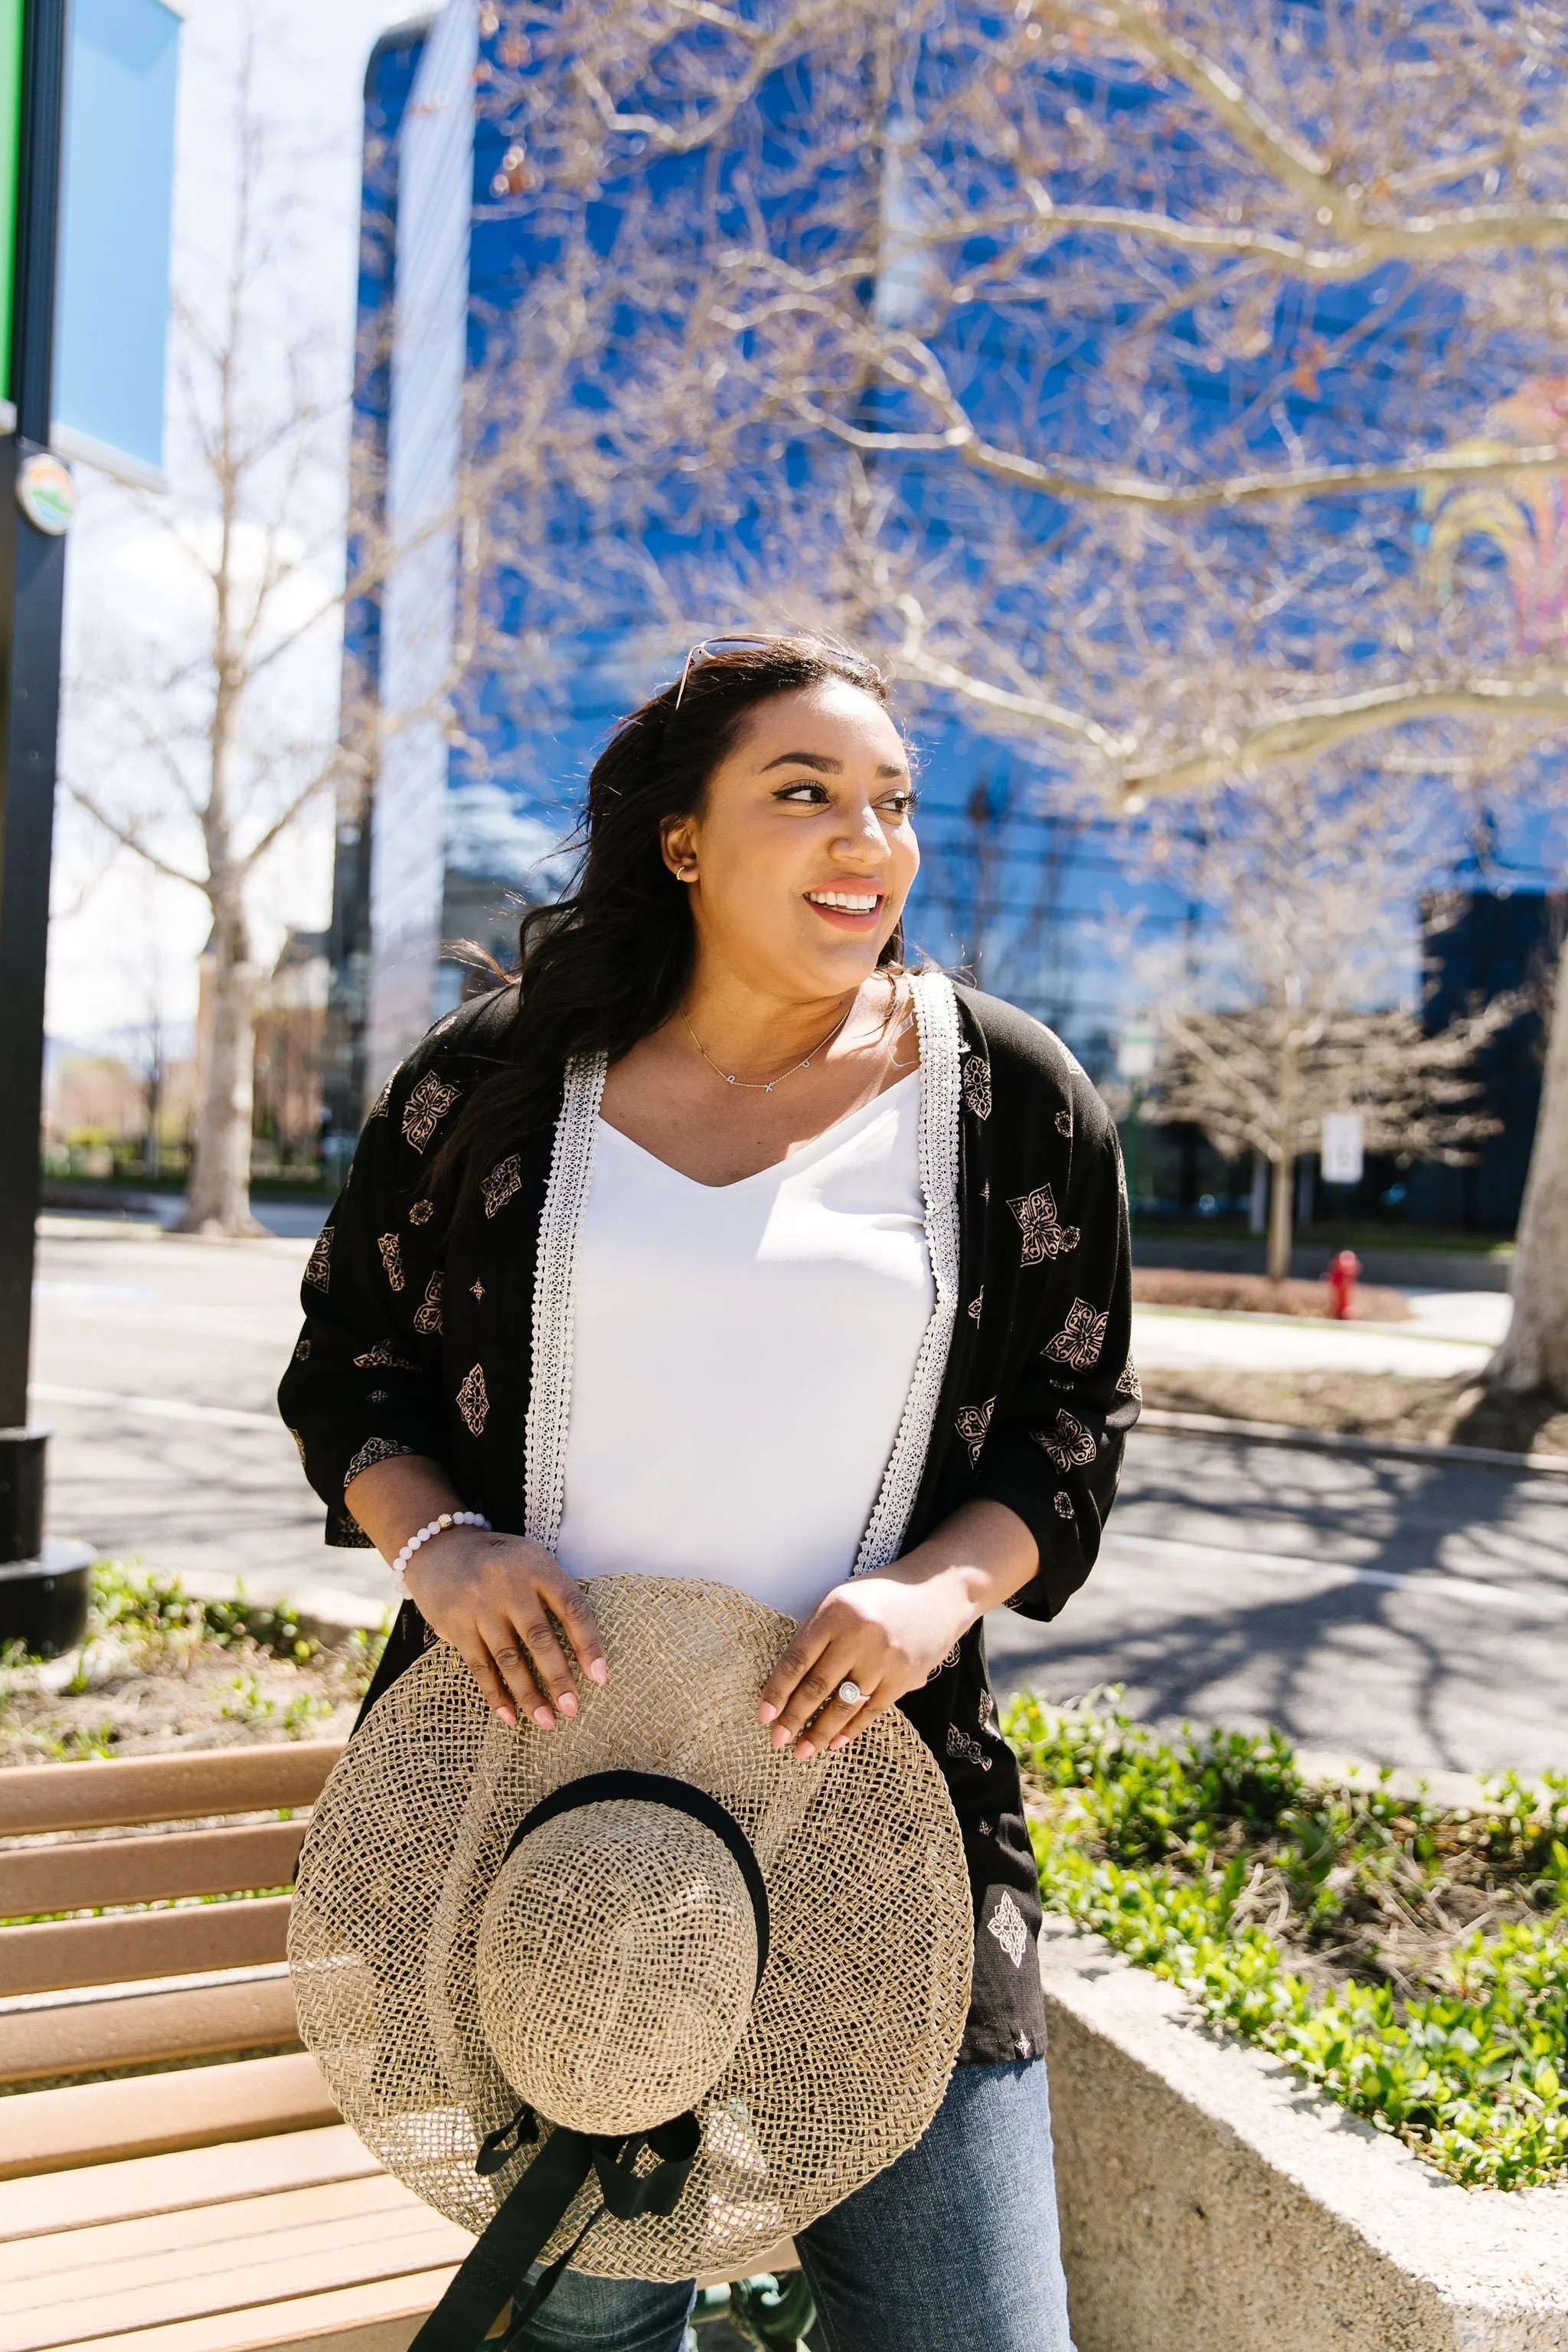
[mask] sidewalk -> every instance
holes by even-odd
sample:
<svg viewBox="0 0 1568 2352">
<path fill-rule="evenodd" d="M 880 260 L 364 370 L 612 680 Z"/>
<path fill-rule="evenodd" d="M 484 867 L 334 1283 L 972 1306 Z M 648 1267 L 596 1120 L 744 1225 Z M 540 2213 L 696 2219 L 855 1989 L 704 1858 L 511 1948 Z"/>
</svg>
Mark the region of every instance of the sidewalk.
<svg viewBox="0 0 1568 2352">
<path fill-rule="evenodd" d="M 1323 1370 L 1444 1379 L 1481 1370 L 1508 1328 L 1512 1301 L 1494 1292 L 1411 1292 L 1412 1320 L 1400 1324 L 1339 1323 L 1251 1313 L 1141 1306 L 1132 1310 L 1132 1351 L 1140 1369 L 1168 1370 L 1215 1368 L 1279 1371 Z"/>
<path fill-rule="evenodd" d="M 185 1207 L 183 1194 L 148 1191 L 117 1196 L 113 1205 L 85 1202 L 47 1206 L 38 1220 L 38 1231 L 95 1228 L 105 1231 L 173 1231 Z M 319 1201 L 297 1201 L 252 1197 L 251 1209 L 258 1222 L 276 1237 L 315 1239 L 328 1213 L 328 1205 Z"/>
</svg>

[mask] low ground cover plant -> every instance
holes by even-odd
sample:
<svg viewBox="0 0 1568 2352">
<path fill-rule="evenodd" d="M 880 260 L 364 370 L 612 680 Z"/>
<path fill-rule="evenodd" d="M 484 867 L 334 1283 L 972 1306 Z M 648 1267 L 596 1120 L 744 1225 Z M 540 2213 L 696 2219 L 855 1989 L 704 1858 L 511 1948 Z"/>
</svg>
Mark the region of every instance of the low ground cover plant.
<svg viewBox="0 0 1568 2352">
<path fill-rule="evenodd" d="M 0 1661 L 0 1768 L 280 1738 L 324 1738 L 346 1734 L 379 1655 L 381 1636 L 357 1633 L 324 1642 L 289 1605 L 195 1597 L 174 1577 L 123 1563 L 104 1561 L 94 1567 L 89 1634 L 81 1653 L 69 1660 L 44 1666 L 14 1650 Z"/>
<path fill-rule="evenodd" d="M 1208 2023 L 1275 2053 L 1334 2098 L 1464 2184 L 1510 2189 L 1568 2178 L 1568 1773 L 1529 1789 L 1512 1776 L 1485 1784 L 1485 1801 L 1473 1808 L 1440 1806 L 1381 1774 L 1331 1788 L 1308 1783 L 1284 1738 L 1211 1731 L 1165 1741 L 1120 1711 L 1113 1693 L 1060 1710 L 1020 1700 L 1004 1724 L 1024 1769 L 1043 1901 L 1177 1985 Z"/>
</svg>

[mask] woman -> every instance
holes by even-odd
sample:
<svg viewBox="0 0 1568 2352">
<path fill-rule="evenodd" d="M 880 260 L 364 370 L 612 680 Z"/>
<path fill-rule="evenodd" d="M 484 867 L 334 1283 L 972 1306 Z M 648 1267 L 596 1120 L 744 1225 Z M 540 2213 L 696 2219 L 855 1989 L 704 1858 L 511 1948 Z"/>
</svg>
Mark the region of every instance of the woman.
<svg viewBox="0 0 1568 2352">
<path fill-rule="evenodd" d="M 972 2006 L 959 2065 L 936 2121 L 912 2151 L 800 2236 L 832 2352 L 1064 2352 L 1069 2341 L 1058 2241 L 1036 1938 L 1040 1913 L 1016 1766 L 997 1729 L 979 1625 L 994 1605 L 1050 1618 L 1089 1572 L 1135 1410 L 1125 1202 L 1114 1127 L 1082 1071 L 1052 1034 L 1014 1009 L 901 964 L 902 913 L 919 866 L 909 760 L 876 667 L 816 639 L 775 638 L 696 648 L 680 677 L 622 724 L 589 779 L 585 855 L 574 898 L 524 921 L 522 977 L 441 1022 L 388 1084 L 304 1277 L 305 1328 L 279 1396 L 337 1543 L 373 1544 L 396 1564 L 408 1595 L 367 1704 L 437 1636 L 455 1645 L 499 1717 L 550 1727 L 579 1705 L 563 1630 L 584 1673 L 605 1679 L 591 1601 L 595 1575 L 637 1569 L 731 1583 L 801 1622 L 757 1699 L 761 1736 L 803 1758 L 845 1745 L 875 1712 L 900 1705 L 940 1759 L 963 1834 L 976 1933 Z M 676 2352 L 690 2291 L 567 2274 L 529 2342 Z"/>
</svg>

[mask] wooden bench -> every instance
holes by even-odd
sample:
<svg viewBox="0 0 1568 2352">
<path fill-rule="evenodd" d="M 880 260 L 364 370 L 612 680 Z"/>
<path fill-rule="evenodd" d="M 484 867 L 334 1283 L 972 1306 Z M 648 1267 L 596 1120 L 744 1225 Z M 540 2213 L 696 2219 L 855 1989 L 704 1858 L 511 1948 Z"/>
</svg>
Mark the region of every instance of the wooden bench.
<svg viewBox="0 0 1568 2352">
<path fill-rule="evenodd" d="M 335 1743 L 305 1743 L 0 1772 L 0 2348 L 37 2352 L 87 2344 L 146 2352 L 258 2352 L 298 2344 L 336 2352 L 402 2352 L 469 2242 L 388 2177 L 341 2120 L 312 2059 L 300 2049 L 285 1963 L 289 1893 L 309 1809 L 342 1748 Z"/>
<path fill-rule="evenodd" d="M 285 1962 L 289 1893 L 305 1821 L 342 1747 L 302 1743 L 0 1772 L 0 2352 L 403 2352 L 471 2242 L 383 2171 L 340 2117 L 313 2060 L 300 2049 Z"/>
</svg>

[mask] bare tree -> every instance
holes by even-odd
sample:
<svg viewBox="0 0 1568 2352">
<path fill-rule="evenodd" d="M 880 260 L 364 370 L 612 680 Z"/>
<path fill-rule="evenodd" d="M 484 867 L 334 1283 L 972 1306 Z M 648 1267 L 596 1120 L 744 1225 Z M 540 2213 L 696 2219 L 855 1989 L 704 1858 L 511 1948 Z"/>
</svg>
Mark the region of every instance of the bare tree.
<svg viewBox="0 0 1568 2352">
<path fill-rule="evenodd" d="M 1184 824 L 1169 812 L 1150 828 L 1148 863 L 1214 917 L 1201 959 L 1152 952 L 1142 960 L 1163 1053 L 1146 1118 L 1197 1124 L 1226 1159 L 1256 1151 L 1272 1169 L 1268 1272 L 1279 1280 L 1289 1271 L 1295 1163 L 1319 1143 L 1325 1114 L 1358 1112 L 1367 1150 L 1461 1165 L 1498 1124 L 1477 1107 L 1476 1052 L 1521 1011 L 1521 999 L 1500 996 L 1429 1035 L 1408 1000 L 1419 1002 L 1424 982 L 1412 934 L 1412 906 L 1451 854 L 1428 793 L 1411 802 L 1391 779 L 1373 785 L 1361 776 L 1313 782 L 1286 774 L 1211 802 Z"/>
<path fill-rule="evenodd" d="M 249 1212 L 256 964 L 253 899 L 258 875 L 353 757 L 333 741 L 335 711 L 301 691 L 300 664 L 333 633 L 342 595 L 341 472 L 343 405 L 310 321 L 291 310 L 289 262 L 308 227 L 295 206 L 284 129 L 265 112 L 257 66 L 266 17 L 250 17 L 229 91 L 232 179 L 214 205 L 222 247 L 203 281 L 176 291 L 172 435 L 181 457 L 175 491 L 140 494 L 133 520 L 141 559 L 161 575 L 168 593 L 90 647 L 74 680 L 65 782 L 72 797 L 116 843 L 206 899 L 212 923 L 184 1230 L 236 1235 L 259 1231 Z"/>
<path fill-rule="evenodd" d="M 1143 1112 L 1148 1119 L 1196 1123 L 1227 1160 L 1251 1150 L 1267 1160 L 1272 1171 L 1267 1270 L 1273 1280 L 1289 1275 L 1292 1244 L 1292 1191 L 1296 1161 L 1318 1143 L 1326 1114 L 1351 1110 L 1362 1117 L 1364 1146 L 1373 1151 L 1460 1165 L 1473 1158 L 1475 1142 L 1497 1131 L 1498 1122 L 1473 1108 L 1479 1090 L 1471 1074 L 1475 1054 L 1514 1009 L 1497 1003 L 1431 1037 L 1409 1012 L 1356 1013 L 1274 1003 L 1217 1013 L 1167 1003 L 1158 1018 L 1164 1051 L 1156 1093 Z"/>
<path fill-rule="evenodd" d="M 497 526 L 542 640 L 590 607 L 637 617 L 659 643 L 766 615 L 820 618 L 877 639 L 909 683 L 1027 748 L 1047 793 L 1089 788 L 1123 811 L 1294 773 L 1403 777 L 1417 796 L 1488 737 L 1522 775 L 1568 710 L 1562 478 L 1567 470 L 1568 14 L 1558 0 L 1498 13 L 1451 0 L 1324 10 L 1287 0 L 1034 0 L 990 16 L 953 0 L 765 0 L 743 12 L 693 0 L 565 1 L 550 16 L 494 8 L 483 99 L 513 140 L 492 201 L 549 219 L 568 267 L 541 275 L 526 307 L 532 346 L 559 353 L 587 409 L 559 400 L 518 450 L 517 491 Z M 1568 1396 L 1568 1105 L 1542 1120 L 1516 1281 L 1515 1346 L 1496 1377 L 1534 1376 Z M 547 560 L 564 523 L 591 555 L 567 583 Z M 497 344 L 495 415 L 527 380 Z M 524 700 L 549 668 L 531 656 L 513 666 Z"/>
</svg>

